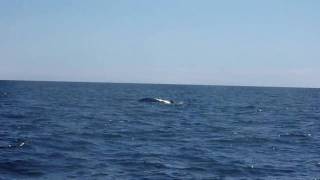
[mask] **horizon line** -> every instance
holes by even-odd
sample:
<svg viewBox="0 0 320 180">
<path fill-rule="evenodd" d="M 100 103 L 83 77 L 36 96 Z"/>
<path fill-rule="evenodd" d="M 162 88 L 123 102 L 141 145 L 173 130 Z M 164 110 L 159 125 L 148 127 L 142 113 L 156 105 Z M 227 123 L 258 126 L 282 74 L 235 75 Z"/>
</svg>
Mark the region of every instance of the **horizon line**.
<svg viewBox="0 0 320 180">
<path fill-rule="evenodd" d="M 102 81 L 86 81 L 62 80 L 29 80 L 9 79 L 0 79 L 0 81 L 12 81 L 31 82 L 48 82 L 67 83 L 97 83 L 116 84 L 132 84 L 151 85 L 168 85 L 187 86 L 216 86 L 235 87 L 243 87 L 262 88 L 286 88 L 305 89 L 320 89 L 320 87 L 316 87 L 288 86 L 271 86 L 265 85 L 267 86 L 251 85 L 241 85 L 221 84 L 197 84 L 177 83 L 166 83 L 146 82 L 122 82 Z"/>
</svg>

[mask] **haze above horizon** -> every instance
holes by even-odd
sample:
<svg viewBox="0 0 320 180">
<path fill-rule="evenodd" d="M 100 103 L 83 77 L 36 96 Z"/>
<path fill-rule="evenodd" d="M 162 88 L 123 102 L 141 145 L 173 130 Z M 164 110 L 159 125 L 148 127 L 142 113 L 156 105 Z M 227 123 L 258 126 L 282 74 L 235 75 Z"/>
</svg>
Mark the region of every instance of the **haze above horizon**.
<svg viewBox="0 0 320 180">
<path fill-rule="evenodd" d="M 313 87 L 320 87 L 320 1 L 312 0 L 301 1 L 297 0 L 278 0 L 260 1 L 248 0 L 240 1 L 232 0 L 222 1 L 200 0 L 202 1 L 176 0 L 150 1 L 146 0 L 132 1 L 128 0 L 112 1 L 59 0 L 53 1 L 30 0 L 26 1 L 14 0 L 2 0 L 0 6 L 0 80 L 30 80 L 63 81 L 151 83 L 260 86 Z"/>
</svg>

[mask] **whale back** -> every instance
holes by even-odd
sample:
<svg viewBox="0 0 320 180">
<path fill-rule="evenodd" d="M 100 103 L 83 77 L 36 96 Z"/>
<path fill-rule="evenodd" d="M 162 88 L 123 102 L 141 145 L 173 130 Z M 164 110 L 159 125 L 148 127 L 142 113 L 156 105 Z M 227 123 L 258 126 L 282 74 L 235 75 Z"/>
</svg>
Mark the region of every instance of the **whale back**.
<svg viewBox="0 0 320 180">
<path fill-rule="evenodd" d="M 158 102 L 158 100 L 154 98 L 143 98 L 138 101 L 140 102 Z"/>
<path fill-rule="evenodd" d="M 175 102 L 171 100 L 162 99 L 158 98 L 143 98 L 138 101 L 140 102 L 155 103 L 172 104 Z"/>
</svg>

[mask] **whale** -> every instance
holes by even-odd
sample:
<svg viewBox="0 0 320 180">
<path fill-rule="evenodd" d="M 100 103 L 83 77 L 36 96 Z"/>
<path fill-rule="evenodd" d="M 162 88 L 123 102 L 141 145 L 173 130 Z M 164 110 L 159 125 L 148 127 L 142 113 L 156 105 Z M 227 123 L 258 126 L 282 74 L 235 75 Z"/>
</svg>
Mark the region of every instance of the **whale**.
<svg viewBox="0 0 320 180">
<path fill-rule="evenodd" d="M 174 101 L 170 100 L 163 99 L 157 98 L 143 98 L 139 100 L 139 102 L 154 103 L 169 104 L 174 104 Z"/>
</svg>

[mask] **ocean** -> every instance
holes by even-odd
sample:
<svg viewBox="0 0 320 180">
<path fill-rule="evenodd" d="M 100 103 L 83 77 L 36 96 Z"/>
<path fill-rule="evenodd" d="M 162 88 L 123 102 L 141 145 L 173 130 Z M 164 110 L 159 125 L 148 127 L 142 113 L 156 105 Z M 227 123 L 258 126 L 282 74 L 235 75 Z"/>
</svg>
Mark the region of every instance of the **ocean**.
<svg viewBox="0 0 320 180">
<path fill-rule="evenodd" d="M 0 81 L 0 179 L 159 179 L 301 179 L 320 180 L 320 89 L 216 86 L 168 85 L 141 84 L 88 83 L 11 81 Z M 140 102 L 140 98 L 160 98 L 176 101 L 172 104 Z"/>
</svg>

